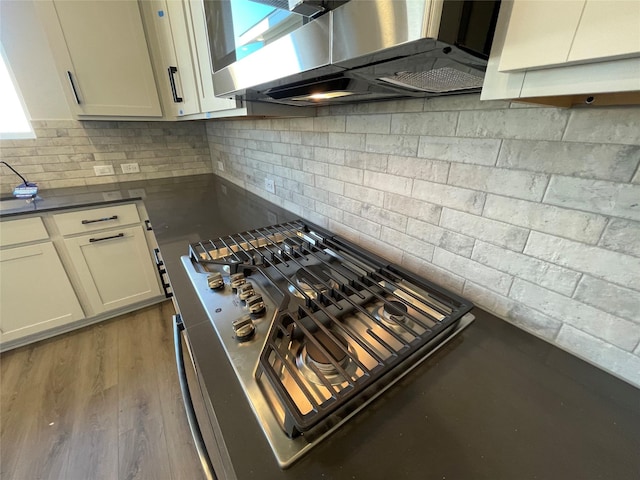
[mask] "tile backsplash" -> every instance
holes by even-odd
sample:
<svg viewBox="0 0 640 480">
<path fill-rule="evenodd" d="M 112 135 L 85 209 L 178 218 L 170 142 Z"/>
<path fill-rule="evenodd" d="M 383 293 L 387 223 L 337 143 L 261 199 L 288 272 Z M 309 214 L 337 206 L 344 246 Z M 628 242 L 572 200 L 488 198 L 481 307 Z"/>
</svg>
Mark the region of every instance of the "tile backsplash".
<svg viewBox="0 0 640 480">
<path fill-rule="evenodd" d="M 41 189 L 102 184 L 128 180 L 138 180 L 205 173 L 212 173 L 204 122 L 121 122 L 99 121 L 48 120 L 31 122 L 37 138 L 22 140 L 0 140 L 0 158 L 10 164 L 30 181 L 36 182 Z M 20 179 L 4 167 L 0 167 L 0 195 L 5 196 L 10 194 L 15 186 L 20 183 Z M 117 175 L 96 177 L 93 166 L 112 165 Z M 140 173 L 123 174 L 120 165 L 134 162 L 139 163 Z"/>
<path fill-rule="evenodd" d="M 422 99 L 321 108 L 317 118 L 230 120 L 206 123 L 214 172 L 320 225 L 326 227 L 465 296 L 491 312 L 640 386 L 640 107 L 559 109 L 501 102 L 480 102 L 476 94 L 426 100 Z M 275 180 L 276 194 L 265 191 L 265 177 Z"/>
</svg>

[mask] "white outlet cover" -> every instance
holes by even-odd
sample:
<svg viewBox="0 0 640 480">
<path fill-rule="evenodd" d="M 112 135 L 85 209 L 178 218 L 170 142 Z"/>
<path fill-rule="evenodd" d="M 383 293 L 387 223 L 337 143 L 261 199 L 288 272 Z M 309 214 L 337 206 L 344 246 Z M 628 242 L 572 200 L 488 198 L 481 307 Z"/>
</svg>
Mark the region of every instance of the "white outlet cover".
<svg viewBox="0 0 640 480">
<path fill-rule="evenodd" d="M 217 161 L 217 169 L 220 171 L 224 171 L 224 163 L 221 161 Z"/>
<path fill-rule="evenodd" d="M 122 172 L 126 174 L 129 173 L 139 173 L 140 169 L 138 163 L 128 163 L 126 164 L 122 164 L 121 166 Z"/>
<path fill-rule="evenodd" d="M 269 178 L 265 178 L 265 189 L 269 192 L 275 194 L 275 184 L 274 180 Z"/>
<path fill-rule="evenodd" d="M 115 175 L 115 173 L 114 169 L 112 165 L 103 165 L 101 166 L 94 166 L 94 171 L 96 176 L 100 176 Z"/>
</svg>

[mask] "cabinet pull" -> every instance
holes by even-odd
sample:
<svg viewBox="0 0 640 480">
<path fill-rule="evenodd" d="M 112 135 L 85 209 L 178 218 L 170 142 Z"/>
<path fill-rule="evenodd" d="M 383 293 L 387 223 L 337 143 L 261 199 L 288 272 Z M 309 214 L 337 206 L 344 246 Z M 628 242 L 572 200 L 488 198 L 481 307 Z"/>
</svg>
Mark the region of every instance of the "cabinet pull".
<svg viewBox="0 0 640 480">
<path fill-rule="evenodd" d="M 77 104 L 80 105 L 81 103 L 73 78 L 71 71 L 67 71 L 67 76 L 73 93 Z"/>
<path fill-rule="evenodd" d="M 183 98 L 178 96 L 176 87 L 175 78 L 175 73 L 177 73 L 177 67 L 171 66 L 168 69 L 169 80 L 173 98 L 174 103 L 179 103 L 183 102 Z"/>
<path fill-rule="evenodd" d="M 146 230 L 148 231 L 152 231 L 153 229 L 151 225 L 150 220 L 146 219 L 144 222 L 146 226 Z"/>
<path fill-rule="evenodd" d="M 165 297 L 169 298 L 173 297 L 173 293 L 168 290 L 172 287 L 169 283 L 165 282 L 164 275 L 167 274 L 166 269 L 163 268 L 164 264 L 163 260 L 160 257 L 160 251 L 158 248 L 154 248 L 153 253 L 158 273 Z"/>
<path fill-rule="evenodd" d="M 118 238 L 121 238 L 125 236 L 124 233 L 119 233 L 119 234 L 111 236 L 104 237 L 98 238 L 90 238 L 89 241 L 90 242 L 92 243 L 106 240 Z"/>
<path fill-rule="evenodd" d="M 83 220 L 80 222 L 84 225 L 99 222 L 114 220 L 118 219 L 118 215 L 114 215 L 110 217 L 105 217 L 97 219 L 87 220 Z"/>
</svg>

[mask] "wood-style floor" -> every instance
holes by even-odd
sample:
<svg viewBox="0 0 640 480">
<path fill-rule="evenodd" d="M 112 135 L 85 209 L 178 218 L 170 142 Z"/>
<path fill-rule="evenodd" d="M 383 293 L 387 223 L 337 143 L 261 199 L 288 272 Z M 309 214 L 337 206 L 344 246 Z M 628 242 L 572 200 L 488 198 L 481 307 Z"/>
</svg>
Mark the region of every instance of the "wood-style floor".
<svg viewBox="0 0 640 480">
<path fill-rule="evenodd" d="M 111 479 L 198 480 L 203 478 L 187 424 L 176 374 L 171 319 L 174 310 L 170 301 L 66 334 L 4 353 L 0 357 L 0 477 L 4 480 L 62 479 L 67 480 Z"/>
</svg>

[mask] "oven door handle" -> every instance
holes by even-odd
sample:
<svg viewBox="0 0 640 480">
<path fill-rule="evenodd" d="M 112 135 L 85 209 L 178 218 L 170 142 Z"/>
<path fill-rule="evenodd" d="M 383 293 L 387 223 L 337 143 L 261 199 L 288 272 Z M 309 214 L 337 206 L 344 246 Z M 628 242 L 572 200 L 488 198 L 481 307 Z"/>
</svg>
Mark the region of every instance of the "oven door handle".
<svg viewBox="0 0 640 480">
<path fill-rule="evenodd" d="M 181 335 L 184 327 L 181 316 L 178 314 L 173 316 L 173 325 L 175 352 L 178 375 L 184 405 L 188 422 L 199 458 L 205 475 L 208 480 L 217 480 L 215 473 L 206 449 L 203 438 L 196 416 L 191 396 L 187 379 L 184 361 Z"/>
</svg>

